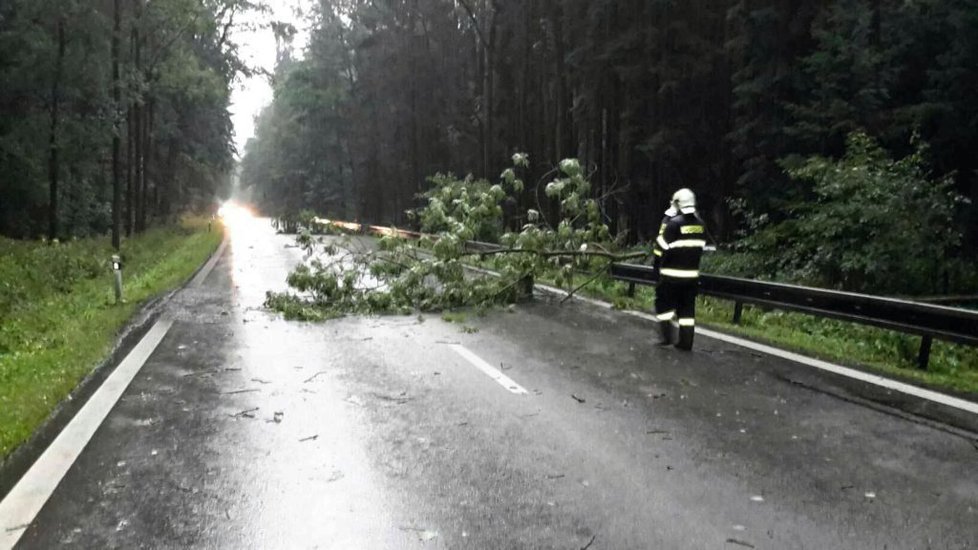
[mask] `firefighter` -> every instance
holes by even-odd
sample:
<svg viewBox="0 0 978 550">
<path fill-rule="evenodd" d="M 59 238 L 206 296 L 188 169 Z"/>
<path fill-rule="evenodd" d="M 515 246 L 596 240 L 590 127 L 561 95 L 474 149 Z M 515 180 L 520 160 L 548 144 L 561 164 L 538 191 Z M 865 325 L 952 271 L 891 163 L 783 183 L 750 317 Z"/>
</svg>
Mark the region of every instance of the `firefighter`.
<svg viewBox="0 0 978 550">
<path fill-rule="evenodd" d="M 684 188 L 677 191 L 672 198 L 670 209 L 666 211 L 667 218 L 663 222 L 653 250 L 655 265 L 659 278 L 656 290 L 655 308 L 661 334 L 660 345 L 675 344 L 677 348 L 688 350 L 692 347 L 695 323 L 695 301 L 698 289 L 699 268 L 701 257 L 706 246 L 706 227 L 696 213 L 696 200 L 693 191 Z"/>
</svg>

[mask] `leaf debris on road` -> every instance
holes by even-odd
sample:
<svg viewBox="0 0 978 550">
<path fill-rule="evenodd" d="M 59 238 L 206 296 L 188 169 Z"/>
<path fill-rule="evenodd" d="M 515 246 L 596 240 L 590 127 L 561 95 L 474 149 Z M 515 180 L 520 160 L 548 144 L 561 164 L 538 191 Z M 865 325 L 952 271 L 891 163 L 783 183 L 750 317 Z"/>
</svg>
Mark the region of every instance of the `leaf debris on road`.
<svg viewBox="0 0 978 550">
<path fill-rule="evenodd" d="M 249 409 L 228 415 L 233 418 L 242 417 L 254 418 L 255 417 L 254 413 L 258 411 L 260 407 L 256 407 Z"/>
<path fill-rule="evenodd" d="M 415 532 L 420 540 L 424 542 L 431 540 L 437 537 L 439 533 L 427 529 L 407 526 L 402 526 L 399 528 L 403 531 Z"/>
</svg>

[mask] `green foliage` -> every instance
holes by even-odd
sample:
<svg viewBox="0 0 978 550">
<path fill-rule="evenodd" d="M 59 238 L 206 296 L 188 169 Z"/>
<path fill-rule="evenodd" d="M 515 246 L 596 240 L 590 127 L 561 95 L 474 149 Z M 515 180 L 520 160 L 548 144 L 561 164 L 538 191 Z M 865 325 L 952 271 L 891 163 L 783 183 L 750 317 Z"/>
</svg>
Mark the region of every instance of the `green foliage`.
<svg viewBox="0 0 978 550">
<path fill-rule="evenodd" d="M 287 283 L 298 295 L 269 293 L 266 305 L 289 316 L 317 320 L 349 313 L 406 313 L 512 303 L 531 291 L 533 278 L 544 272 L 556 272 L 559 286 L 570 281 L 575 270 L 589 266 L 596 256 L 605 261 L 613 256 L 609 230 L 601 221 L 596 201 L 586 198 L 590 186 L 577 160 L 567 159 L 560 163 L 559 177 L 547 185 L 547 193 L 557 204 L 561 219 L 555 228 L 544 223 L 534 211 L 527 214 L 530 221 L 520 231 L 499 234 L 503 226 L 503 202 L 514 199 L 524 187 L 516 172 L 525 168 L 528 158 L 520 153 L 513 157 L 514 167 L 503 172 L 500 184 L 442 174 L 429 179 L 434 187 L 424 194 L 428 204 L 414 213 L 427 234 L 419 243 L 409 242 L 393 233 L 371 246 L 357 239 L 329 240 L 320 256 L 290 273 Z M 474 275 L 466 272 L 466 263 L 486 254 L 468 250 L 467 241 L 499 235 L 500 250 L 492 253 L 492 264 L 500 276 Z M 305 247 L 310 241 L 300 236 Z"/>
<path fill-rule="evenodd" d="M 120 103 L 114 100 L 112 41 L 115 11 L 113 3 L 75 0 L 5 0 L 0 8 L 0 180 L 4 185 L 0 202 L 0 235 L 29 239 L 48 232 L 54 217 L 54 239 L 105 234 L 112 226 L 112 142 L 117 132 L 122 141 L 121 150 L 123 189 L 134 188 L 132 199 L 145 208 L 144 221 L 172 222 L 186 210 L 202 210 L 212 205 L 217 195 L 225 194 L 234 155 L 229 107 L 231 82 L 245 69 L 237 58 L 237 46 L 231 41 L 230 24 L 238 13 L 255 7 L 249 0 L 145 0 L 121 2 Z M 146 132 L 140 141 L 131 123 L 138 119 Z M 145 178 L 136 177 L 135 166 L 146 166 Z M 131 145 L 142 142 L 138 156 Z M 57 203 L 50 203 L 52 189 Z"/>
<path fill-rule="evenodd" d="M 57 243 L 16 241 L 0 238 L 0 354 L 0 461 L 30 436 L 33 431 L 111 349 L 119 330 L 141 304 L 152 297 L 185 281 L 217 247 L 223 233 L 219 230 L 207 231 L 207 219 L 185 219 L 181 225 L 156 228 L 123 243 L 121 253 L 125 260 L 124 280 L 126 304 L 114 305 L 112 276 L 109 261 L 113 251 L 108 238 L 96 238 Z"/>
<path fill-rule="evenodd" d="M 918 142 L 916 152 L 900 160 L 893 160 L 870 138 L 860 132 L 849 136 L 845 155 L 840 161 L 816 156 L 788 167 L 790 177 L 811 184 L 814 198 L 793 208 L 789 220 L 764 226 L 762 219 L 757 231 L 738 243 L 758 274 L 822 286 L 878 293 L 918 293 L 939 291 L 945 261 L 961 243 L 961 231 L 953 221 L 965 199 L 954 192 L 950 177 L 932 179 L 925 169 L 926 148 Z"/>
</svg>

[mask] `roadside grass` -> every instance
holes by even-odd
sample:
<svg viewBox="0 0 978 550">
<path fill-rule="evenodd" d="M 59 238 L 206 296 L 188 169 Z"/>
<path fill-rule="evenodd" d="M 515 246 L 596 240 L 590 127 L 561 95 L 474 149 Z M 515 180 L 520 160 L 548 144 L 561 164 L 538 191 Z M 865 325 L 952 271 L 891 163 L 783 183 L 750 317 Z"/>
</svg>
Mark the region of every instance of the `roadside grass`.
<svg viewBox="0 0 978 550">
<path fill-rule="evenodd" d="M 978 348 L 934 340 L 928 370 L 924 371 L 916 367 L 920 338 L 884 329 L 806 315 L 745 305 L 739 325 L 732 322 L 734 302 L 701 295 L 697 301 L 697 323 L 722 332 L 739 336 L 813 357 L 849 366 L 866 368 L 904 380 L 956 391 L 978 394 Z M 578 294 L 612 303 L 615 308 L 652 312 L 654 300 L 654 287 L 638 286 L 634 297 L 627 297 L 627 285 L 605 276 L 578 290 Z M 563 287 L 566 291 L 587 280 L 583 274 Z M 544 276 L 538 282 L 553 285 L 555 278 Z"/>
<path fill-rule="evenodd" d="M 121 254 L 124 260 L 124 304 L 115 305 L 109 260 L 113 252 L 108 238 L 95 238 L 55 244 L 0 239 L 0 462 L 29 437 L 54 409 L 111 350 L 119 331 L 144 302 L 183 283 L 219 245 L 223 234 L 219 225 L 209 232 L 207 218 L 187 218 L 174 226 L 151 229 L 142 235 L 123 241 Z"/>
</svg>

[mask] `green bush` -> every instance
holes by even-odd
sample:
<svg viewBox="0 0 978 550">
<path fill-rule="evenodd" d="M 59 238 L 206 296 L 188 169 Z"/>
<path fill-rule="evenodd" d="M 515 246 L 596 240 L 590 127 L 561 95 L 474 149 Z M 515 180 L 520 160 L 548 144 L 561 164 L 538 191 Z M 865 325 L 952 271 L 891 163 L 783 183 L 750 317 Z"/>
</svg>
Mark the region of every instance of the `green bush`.
<svg viewBox="0 0 978 550">
<path fill-rule="evenodd" d="M 791 219 L 768 225 L 763 217 L 751 220 L 757 230 L 737 243 L 735 250 L 746 254 L 746 262 L 719 260 L 719 265 L 758 278 L 775 278 L 825 287 L 882 294 L 938 293 L 943 290 L 947 258 L 953 257 L 961 242 L 961 231 L 955 220 L 960 207 L 967 200 L 953 191 L 951 177 L 932 178 L 925 168 L 926 147 L 918 142 L 915 153 L 895 161 L 872 139 L 862 133 L 853 133 L 848 138 L 846 155 L 839 160 L 816 156 L 803 161 L 785 163 L 789 176 L 812 184 L 813 197 L 791 209 Z M 745 273 L 750 266 L 754 266 L 754 273 Z"/>
</svg>

